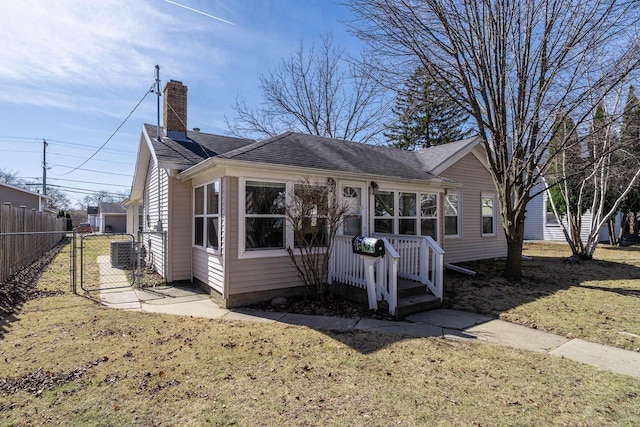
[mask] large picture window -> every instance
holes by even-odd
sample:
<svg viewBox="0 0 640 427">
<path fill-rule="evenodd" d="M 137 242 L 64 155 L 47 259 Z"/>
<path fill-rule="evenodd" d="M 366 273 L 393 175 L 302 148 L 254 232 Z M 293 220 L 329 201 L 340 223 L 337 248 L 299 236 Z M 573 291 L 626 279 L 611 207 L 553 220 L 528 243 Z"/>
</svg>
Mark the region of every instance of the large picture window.
<svg viewBox="0 0 640 427">
<path fill-rule="evenodd" d="M 295 206 L 297 211 L 295 217 L 294 232 L 295 246 L 326 246 L 328 238 L 327 232 L 328 188 L 323 186 L 296 184 L 294 187 Z M 290 215 L 289 220 L 294 220 Z"/>
<path fill-rule="evenodd" d="M 445 214 L 445 236 L 460 236 L 460 197 L 459 193 L 455 193 L 449 192 L 445 197 L 444 216 Z"/>
<path fill-rule="evenodd" d="M 246 181 L 245 186 L 245 250 L 250 251 L 268 249 L 283 249 L 285 245 L 285 217 L 286 195 L 286 183 L 255 181 Z"/>
<path fill-rule="evenodd" d="M 201 246 L 217 250 L 219 250 L 219 240 L 220 184 L 219 180 L 205 185 L 194 188 L 194 245 Z"/>
<path fill-rule="evenodd" d="M 495 220 L 495 195 L 482 195 L 481 199 L 482 221 L 482 235 L 496 235 Z"/>
</svg>

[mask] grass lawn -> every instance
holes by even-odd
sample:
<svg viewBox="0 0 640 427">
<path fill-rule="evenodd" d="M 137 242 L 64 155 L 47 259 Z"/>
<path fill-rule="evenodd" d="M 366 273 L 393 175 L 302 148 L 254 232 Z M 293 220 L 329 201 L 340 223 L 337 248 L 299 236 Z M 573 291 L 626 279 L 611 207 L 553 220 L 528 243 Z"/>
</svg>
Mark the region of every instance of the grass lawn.
<svg viewBox="0 0 640 427">
<path fill-rule="evenodd" d="M 2 320 L 0 337 L 0 424 L 10 426 L 38 425 L 143 426 L 200 425 L 405 425 L 636 425 L 640 417 L 640 379 L 613 374 L 564 359 L 488 345 L 431 338 L 419 339 L 365 332 L 333 333 L 288 325 L 224 321 L 108 309 L 88 299 L 68 292 L 68 252 L 62 252 L 39 280 L 42 297 L 23 304 L 11 318 Z"/>
<path fill-rule="evenodd" d="M 519 282 L 510 281 L 502 277 L 503 261 L 485 261 L 466 264 L 479 273 L 475 278 L 451 272 L 445 273 L 445 306 L 487 314 L 512 322 L 573 338 L 578 338 L 640 352 L 640 246 L 617 248 L 601 244 L 597 249 L 593 260 L 572 264 L 565 261 L 572 254 L 566 243 L 526 243 L 523 253 L 533 259 L 523 262 L 523 280 Z"/>
</svg>

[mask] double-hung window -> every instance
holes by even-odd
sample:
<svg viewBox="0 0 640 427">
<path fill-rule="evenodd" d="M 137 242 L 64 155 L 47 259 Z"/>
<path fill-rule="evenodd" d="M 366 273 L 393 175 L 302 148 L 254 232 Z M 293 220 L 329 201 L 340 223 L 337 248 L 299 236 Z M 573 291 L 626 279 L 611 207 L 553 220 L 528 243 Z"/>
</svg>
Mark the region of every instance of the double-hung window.
<svg viewBox="0 0 640 427">
<path fill-rule="evenodd" d="M 285 217 L 286 195 L 286 184 L 282 182 L 245 181 L 245 251 L 280 249 L 285 248 Z"/>
<path fill-rule="evenodd" d="M 460 236 L 460 193 L 449 192 L 445 197 L 444 215 L 445 217 L 445 236 Z"/>
<path fill-rule="evenodd" d="M 345 235 L 354 236 L 362 234 L 362 191 L 361 187 L 345 186 L 343 188 L 343 198 L 347 206 L 348 211 L 343 217 L 343 234 Z"/>
<path fill-rule="evenodd" d="M 216 181 L 194 188 L 194 245 L 219 250 L 220 198 L 220 181 Z"/>
<path fill-rule="evenodd" d="M 491 195 L 483 194 L 481 197 L 482 225 L 482 235 L 485 236 L 494 235 L 496 234 L 495 195 Z"/>
</svg>

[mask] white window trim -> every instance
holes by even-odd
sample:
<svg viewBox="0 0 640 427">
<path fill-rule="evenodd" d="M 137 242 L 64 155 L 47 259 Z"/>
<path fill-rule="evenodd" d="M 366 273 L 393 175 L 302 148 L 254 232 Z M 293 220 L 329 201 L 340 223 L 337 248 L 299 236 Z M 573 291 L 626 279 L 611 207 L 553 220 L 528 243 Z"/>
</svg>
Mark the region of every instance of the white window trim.
<svg viewBox="0 0 640 427">
<path fill-rule="evenodd" d="M 246 238 L 245 232 L 246 230 L 246 191 L 245 189 L 247 181 L 254 181 L 285 184 L 285 189 L 286 195 L 285 202 L 288 206 L 291 203 L 290 196 L 294 183 L 288 180 L 257 177 L 240 177 L 239 181 L 238 196 L 238 259 L 247 259 L 264 258 L 288 256 L 286 249 L 263 249 L 247 251 L 245 246 Z M 284 242 L 285 248 L 289 243 L 294 241 L 293 230 L 287 224 L 285 215 L 284 222 L 285 231 Z"/>
<path fill-rule="evenodd" d="M 495 237 L 497 234 L 497 206 L 496 201 L 497 203 L 497 198 L 495 193 L 481 193 L 480 208 L 481 216 L 480 220 L 481 232 L 482 237 Z M 483 208 L 482 203 L 482 198 L 491 198 L 493 201 L 492 219 L 493 229 L 492 233 L 485 233 L 483 227 L 484 229 L 483 219 L 484 221 L 485 216 L 482 211 Z"/>
<path fill-rule="evenodd" d="M 192 248 L 197 250 L 204 251 L 211 254 L 218 255 L 222 254 L 221 235 L 222 216 L 221 211 L 222 187 L 222 179 L 215 179 L 197 185 L 192 188 L 192 235 L 191 240 Z M 197 245 L 195 242 L 195 220 L 196 216 L 195 212 L 195 205 L 196 201 L 195 194 L 196 189 L 203 187 L 203 204 L 203 214 L 197 216 L 203 218 L 203 245 Z M 207 200 L 207 185 L 218 183 L 219 192 L 218 193 L 218 214 L 206 214 Z M 218 249 L 212 248 L 207 246 L 207 239 L 208 233 L 207 229 L 208 225 L 207 217 L 218 217 L 218 228 L 217 232 L 218 244 Z"/>
<path fill-rule="evenodd" d="M 462 191 L 450 191 L 445 194 L 442 201 L 446 204 L 446 198 L 448 194 L 458 194 L 458 210 L 457 219 L 458 217 L 457 226 L 457 233 L 448 235 L 446 233 L 446 218 L 447 216 L 445 210 L 447 206 L 443 206 L 443 217 L 442 222 L 444 233 L 444 239 L 458 239 L 462 238 L 462 214 L 463 210 L 462 201 Z"/>
<path fill-rule="evenodd" d="M 417 237 L 421 236 L 421 226 L 420 222 L 421 216 L 420 201 L 421 193 L 414 191 L 409 191 L 397 190 L 395 193 L 395 197 L 397 209 L 395 221 L 397 222 L 396 226 L 397 234 L 400 235 L 413 236 Z M 412 216 L 400 216 L 400 197 L 401 193 L 414 195 L 415 205 L 415 214 Z M 415 234 L 400 234 L 400 220 L 412 220 L 414 223 Z"/>
<path fill-rule="evenodd" d="M 344 194 L 343 192 L 345 187 L 351 187 L 360 189 L 360 204 L 361 226 L 361 233 L 364 235 L 368 235 L 369 225 L 369 218 L 367 206 L 368 206 L 368 188 L 367 183 L 351 181 L 339 181 L 339 194 L 340 200 L 344 200 Z M 344 235 L 344 228 L 342 223 L 340 225 L 338 232 L 339 235 Z"/>
</svg>

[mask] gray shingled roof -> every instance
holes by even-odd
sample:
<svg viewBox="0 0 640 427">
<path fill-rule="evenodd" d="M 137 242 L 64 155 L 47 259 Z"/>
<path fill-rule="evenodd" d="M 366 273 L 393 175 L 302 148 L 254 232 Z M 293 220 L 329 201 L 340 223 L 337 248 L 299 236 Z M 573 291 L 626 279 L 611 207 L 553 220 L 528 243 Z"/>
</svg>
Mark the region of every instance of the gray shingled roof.
<svg viewBox="0 0 640 427">
<path fill-rule="evenodd" d="M 183 141 L 162 137 L 162 141 L 158 141 L 156 137 L 157 133 L 157 127 L 153 125 L 145 124 L 145 129 L 152 142 L 153 148 L 158 160 L 183 165 L 187 168 L 196 164 L 210 157 L 215 157 L 222 154 L 256 142 L 255 140 L 230 137 L 199 132 L 188 131 L 187 136 L 188 140 Z"/>
<path fill-rule="evenodd" d="M 99 204 L 99 210 L 101 214 L 126 214 L 126 210 L 125 209 L 120 203 L 112 202 L 102 202 L 100 203 Z"/>
<path fill-rule="evenodd" d="M 453 142 L 436 146 L 421 150 L 415 152 L 421 161 L 426 170 L 432 171 L 437 167 L 452 157 L 462 149 L 468 145 L 476 142 L 477 137 L 473 137 Z"/>
<path fill-rule="evenodd" d="M 417 153 L 399 149 L 328 138 L 306 134 L 288 132 L 272 138 L 251 144 L 219 156 L 221 158 L 280 165 L 302 167 L 352 173 L 385 176 L 411 179 L 428 180 L 434 178 L 425 168 Z"/>
<path fill-rule="evenodd" d="M 186 134 L 187 140 L 177 140 L 162 136 L 162 142 L 156 139 L 156 126 L 145 124 L 145 130 L 152 141 L 152 145 L 158 160 L 179 165 L 185 169 L 211 157 L 267 164 L 317 169 L 331 171 L 392 177 L 404 179 L 429 180 L 435 178 L 431 171 L 469 144 L 473 142 L 472 138 L 419 151 L 408 151 L 390 147 L 372 145 L 292 132 L 287 132 L 269 139 L 259 141 L 188 131 Z"/>
</svg>

